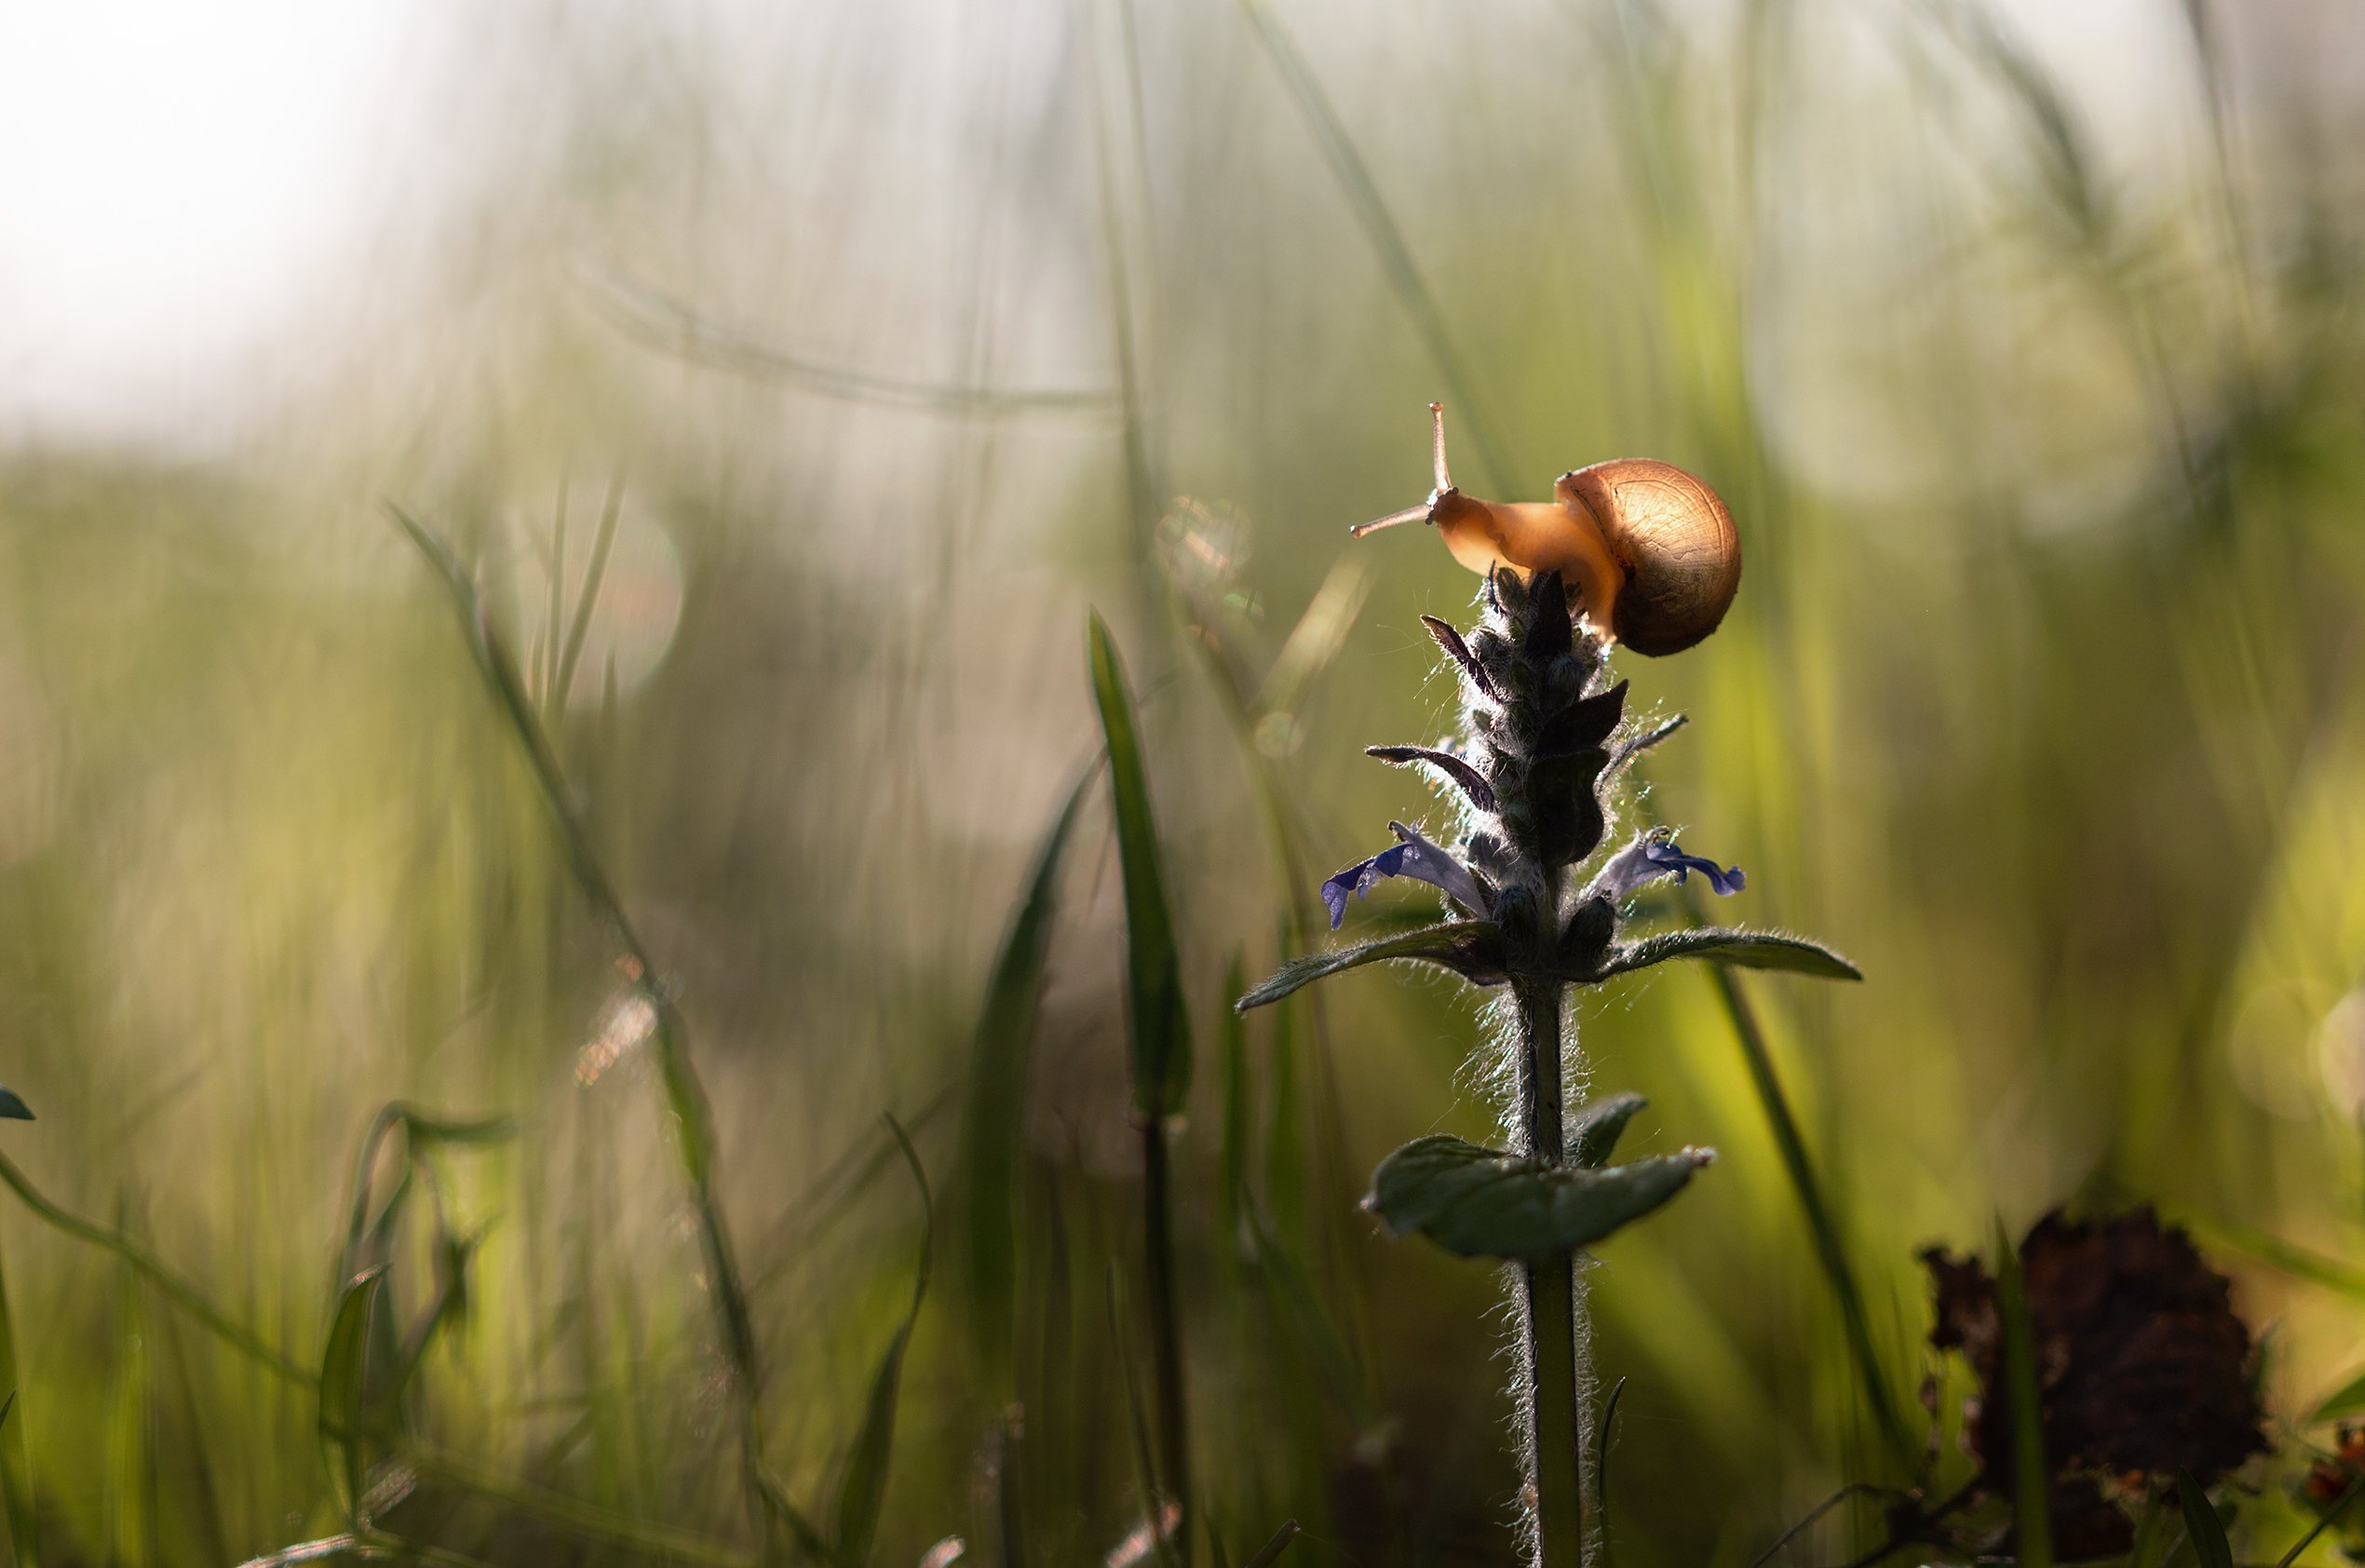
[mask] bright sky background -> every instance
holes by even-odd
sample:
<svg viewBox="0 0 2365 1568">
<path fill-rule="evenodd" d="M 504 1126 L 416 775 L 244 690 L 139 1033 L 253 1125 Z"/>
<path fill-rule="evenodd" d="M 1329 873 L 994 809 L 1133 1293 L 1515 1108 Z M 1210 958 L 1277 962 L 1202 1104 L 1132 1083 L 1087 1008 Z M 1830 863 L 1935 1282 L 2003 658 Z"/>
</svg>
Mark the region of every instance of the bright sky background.
<svg viewBox="0 0 2365 1568">
<path fill-rule="evenodd" d="M 0 5 L 0 439 L 139 439 L 199 446 L 230 432 L 257 390 L 281 387 L 342 300 L 371 286 L 388 235 L 430 223 L 467 154 L 444 128 L 467 34 L 501 24 L 460 0 L 11 0 Z M 2111 143 L 2142 147 L 2144 122 L 2182 93 L 2158 0 L 2009 0 L 2001 8 L 2085 93 L 2083 106 Z M 730 29 L 735 0 L 700 0 L 669 12 L 685 30 Z M 586 7 L 556 4 L 550 20 L 585 20 Z"/>
<path fill-rule="evenodd" d="M 15 0 L 0 7 L 0 440 L 30 434 L 82 439 L 188 433 L 223 413 L 222 399 L 360 263 L 385 218 L 388 189 L 406 185 L 420 160 L 418 89 L 434 79 L 447 10 L 392 0 Z"/>
</svg>

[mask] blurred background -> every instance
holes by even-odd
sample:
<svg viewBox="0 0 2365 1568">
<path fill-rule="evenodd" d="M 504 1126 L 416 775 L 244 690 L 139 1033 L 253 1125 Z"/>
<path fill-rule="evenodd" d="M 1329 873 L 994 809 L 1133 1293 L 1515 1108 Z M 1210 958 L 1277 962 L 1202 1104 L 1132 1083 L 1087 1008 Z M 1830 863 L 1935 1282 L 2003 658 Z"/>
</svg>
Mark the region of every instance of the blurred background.
<svg viewBox="0 0 2365 1568">
<path fill-rule="evenodd" d="M 2188 1222 L 2265 1342 L 2269 1404 L 2294 1430 L 2365 1361 L 2365 34 L 2339 0 L 1513 0 L 1481 8 L 1335 1 L 160 6 L 104 3 L 0 11 L 0 1071 L 41 1119 L 1 1125 L 0 1257 L 17 1398 L 1 1438 L 19 1561 L 227 1563 L 343 1528 L 317 1380 L 355 1237 L 390 1262 L 372 1333 L 406 1372 L 397 1432 L 368 1464 L 387 1530 L 488 1563 L 750 1560 L 735 1373 L 669 1115 L 655 1007 L 595 906 L 434 572 L 393 523 L 389 502 L 453 541 L 510 653 L 713 1102 L 720 1206 L 748 1297 L 768 1464 L 801 1508 L 829 1514 L 907 1306 L 923 1215 L 882 1120 L 908 1128 L 935 1194 L 934 1263 L 896 1414 L 874 1560 L 1001 1561 L 1011 1498 L 1040 1561 L 1098 1561 L 1141 1519 L 1141 1175 L 1125 1088 L 1124 922 L 1104 788 L 1085 797 L 1022 1082 L 973 1069 L 988 977 L 1038 845 L 1099 741 L 1085 667 L 1087 607 L 1115 627 L 1141 701 L 1200 1063 L 1175 1132 L 1178 1242 L 1208 1561 L 1242 1560 L 1293 1515 L 1295 1561 L 1498 1562 L 1515 1513 L 1497 1280 L 1422 1241 L 1387 1242 L 1353 1201 L 1388 1149 L 1426 1131 L 1486 1136 L 1494 1110 L 1464 1068 L 1481 1010 L 1423 975 L 1372 969 L 1230 1024 L 1227 976 L 1329 940 L 1312 884 L 1384 845 L 1389 817 L 1442 824 L 1417 778 L 1370 763 L 1365 743 L 1430 740 L 1453 722 L 1419 615 L 1466 619 L 1475 582 L 1418 530 L 1345 537 L 1429 488 L 1425 403 L 1449 405 L 1456 479 L 1497 498 L 1541 498 L 1558 472 L 1615 454 L 1684 464 L 1731 504 L 1747 549 L 1741 598 L 1722 633 L 1662 662 L 1621 657 L 1635 710 L 1694 723 L 1654 763 L 1652 807 L 1749 890 L 1717 914 L 1813 933 L 1860 964 L 1868 981 L 1753 979 L 1749 993 L 1837 1212 L 1891 1386 L 1943 1373 L 1937 1479 L 1970 1464 L 1955 1451 L 1950 1374 L 1924 1346 L 1929 1241 L 1979 1245 L 2062 1202 L 2150 1202 Z M 1850 1479 L 1898 1482 L 1726 1014 L 1706 975 L 1658 969 L 1585 1000 L 1581 1034 L 1596 1084 L 1651 1098 L 1638 1148 L 1709 1143 L 1723 1159 L 1654 1223 L 1601 1247 L 1593 1278 L 1605 1381 L 1627 1379 L 1609 1448 L 1610 1536 L 1627 1567 L 1742 1563 Z M 1018 1350 L 1000 1363 L 978 1129 L 1000 1116 L 1017 1140 L 1002 1207 Z M 1841 1561 L 1874 1528 L 1871 1508 L 1834 1511 L 1796 1561 Z M 1433 908 L 1426 890 L 1390 884 L 1350 912 L 1351 928 Z"/>
</svg>

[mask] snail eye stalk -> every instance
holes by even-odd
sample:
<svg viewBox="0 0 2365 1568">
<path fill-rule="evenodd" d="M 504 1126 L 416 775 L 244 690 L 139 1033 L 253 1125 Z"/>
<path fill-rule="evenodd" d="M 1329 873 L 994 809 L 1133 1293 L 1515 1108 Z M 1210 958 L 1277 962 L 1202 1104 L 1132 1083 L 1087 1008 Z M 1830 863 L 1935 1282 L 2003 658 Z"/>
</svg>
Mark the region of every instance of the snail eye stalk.
<svg viewBox="0 0 2365 1568">
<path fill-rule="evenodd" d="M 1351 536 L 1359 538 L 1371 533 L 1407 522 L 1427 521 L 1432 507 L 1425 503 L 1351 527 Z"/>
</svg>

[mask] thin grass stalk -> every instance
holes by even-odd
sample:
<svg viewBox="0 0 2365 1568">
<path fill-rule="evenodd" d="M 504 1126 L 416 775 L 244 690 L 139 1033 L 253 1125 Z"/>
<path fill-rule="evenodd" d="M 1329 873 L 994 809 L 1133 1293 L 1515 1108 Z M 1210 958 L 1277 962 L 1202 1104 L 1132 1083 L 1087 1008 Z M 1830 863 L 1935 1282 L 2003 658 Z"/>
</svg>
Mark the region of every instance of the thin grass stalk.
<svg viewBox="0 0 2365 1568">
<path fill-rule="evenodd" d="M 318 1388 L 316 1373 L 270 1346 L 254 1331 L 233 1320 L 162 1263 L 121 1233 L 62 1210 L 42 1194 L 12 1161 L 0 1155 L 0 1179 L 38 1219 L 71 1237 L 113 1253 L 176 1305 L 229 1345 L 300 1388 Z"/>
<path fill-rule="evenodd" d="M 1818 1264 L 1840 1309 L 1844 1334 L 1878 1427 L 1898 1461 L 1910 1467 L 1918 1465 L 1919 1451 L 1906 1426 L 1872 1336 L 1869 1318 L 1834 1210 L 1825 1196 L 1757 1017 L 1737 975 L 1729 966 L 1710 966 L 1715 994 L 1732 1028 L 1788 1177 L 1808 1224 Z M 1631 795 L 1645 821 L 1656 821 L 1642 764 L 1630 764 Z M 1709 924 L 1689 886 L 1683 891 L 1684 916 L 1695 928 Z"/>
<path fill-rule="evenodd" d="M 1088 620 L 1090 678 L 1106 743 L 1113 815 L 1126 894 L 1126 985 L 1135 1123 L 1142 1141 L 1145 1264 L 1158 1410 L 1157 1423 L 1167 1497 L 1180 1511 L 1173 1555 L 1188 1563 L 1196 1502 L 1191 1493 L 1187 1389 L 1172 1246 L 1172 1199 L 1165 1124 L 1187 1104 L 1193 1052 L 1181 968 L 1133 698 L 1113 640 L 1097 614 Z"/>
<path fill-rule="evenodd" d="M 1837 1303 L 1849 1352 L 1884 1442 L 1900 1464 L 1912 1468 L 1919 1460 L 1919 1450 L 1908 1429 L 1872 1335 L 1869 1316 L 1834 1210 L 1824 1193 L 1755 1014 L 1740 979 L 1727 966 L 1711 967 L 1716 997 L 1732 1028 L 1789 1178 L 1808 1223 L 1818 1264 Z M 1642 66 L 1633 54 L 1634 40 L 1621 12 L 1621 35 L 1627 48 L 1627 81 L 1638 95 Z M 1635 764 L 1633 796 L 1645 821 L 1656 821 L 1641 764 Z M 1659 204 L 1653 204 L 1654 235 L 1662 249 L 1674 243 Z M 1766 467 L 1752 422 L 1749 446 L 1752 469 L 1763 476 Z M 1708 924 L 1687 888 L 1683 909 L 1694 926 Z M 1655 179 L 1657 163 L 1646 143 L 1641 155 L 1646 176 Z"/>
<path fill-rule="evenodd" d="M 456 1455 L 421 1445 L 408 1444 L 399 1450 L 402 1462 L 440 1484 L 559 1528 L 585 1541 L 680 1562 L 701 1564 L 709 1568 L 753 1568 L 754 1560 L 689 1532 L 640 1521 L 536 1485 L 494 1475 Z"/>
<path fill-rule="evenodd" d="M 1909 1466 L 1916 1464 L 1919 1452 L 1905 1425 L 1872 1335 L 1869 1318 L 1836 1215 L 1825 1196 L 1754 1010 L 1733 972 L 1724 966 L 1710 966 L 1710 979 L 1730 1022 L 1787 1174 L 1807 1223 L 1818 1261 L 1840 1309 L 1843 1331 L 1878 1427 L 1896 1457 Z M 1704 924 L 1696 908 L 1690 909 L 1694 925 Z"/>
<path fill-rule="evenodd" d="M 1246 768 L 1282 890 L 1281 953 L 1306 953 L 1323 927 L 1311 889 L 1318 885 L 1280 769 L 1256 744 L 1256 727 L 1265 710 L 1250 688 L 1247 673 L 1210 639 L 1192 638 L 1212 677 L 1210 683 Z M 1326 1195 L 1355 1193 L 1358 1180 L 1347 1171 L 1344 1111 L 1323 993 L 1317 987 L 1285 1006 L 1303 1007 L 1309 1021 L 1316 1084 L 1314 1162 Z M 1364 1255 L 1358 1249 L 1332 1246 L 1326 1249 L 1355 1347 L 1358 1378 L 1368 1386 L 1373 1357 L 1368 1301 L 1370 1289 Z M 1289 1107 L 1276 1103 L 1273 1122 L 1277 1129 L 1295 1125 Z M 1295 1233 L 1301 1213 L 1286 1210 L 1279 1215 L 1284 1232 Z M 1321 1239 L 1334 1243 L 1337 1232 L 1330 1229 Z M 1303 1246 L 1307 1238 L 1293 1233 L 1291 1239 Z"/>
<path fill-rule="evenodd" d="M 1999 1221 L 1995 1228 L 1997 1251 L 1996 1295 L 2003 1363 L 2010 1403 L 2012 1453 L 2014 1557 L 2018 1568 L 2054 1568 L 2055 1560 L 2049 1509 L 2050 1477 L 2044 1444 L 2042 1398 L 2034 1339 L 2019 1253 Z"/>
<path fill-rule="evenodd" d="M 793 346 L 769 341 L 754 331 L 710 317 L 621 268 L 611 265 L 582 279 L 590 304 L 612 324 L 635 340 L 686 360 L 760 379 L 786 382 L 823 398 L 948 418 L 993 420 L 1026 415 L 1076 416 L 1103 420 L 1118 410 L 1118 396 L 1104 387 L 998 387 L 970 383 L 949 384 L 873 373 L 818 361 Z"/>
<path fill-rule="evenodd" d="M 1196 1501 L 1192 1489 L 1186 1381 L 1172 1237 L 1169 1154 L 1163 1117 L 1143 1118 L 1142 1135 L 1144 1226 L 1156 1409 L 1164 1482 L 1182 1513 L 1174 1533 L 1175 1559 L 1189 1563 Z"/>
<path fill-rule="evenodd" d="M 1133 546 L 1146 588 L 1151 569 L 1153 536 L 1158 518 L 1157 490 L 1143 412 L 1133 301 L 1106 93 L 1097 61 L 1087 56 L 1086 72 L 1093 114 L 1095 169 L 1121 415 L 1121 443 Z M 1087 10 L 1086 20 L 1089 25 L 1091 0 L 1077 0 Z"/>
<path fill-rule="evenodd" d="M 7 1386 L 0 1394 L 0 1512 L 3 1516 L 17 1568 L 41 1568 L 32 1461 L 33 1449 L 26 1431 L 26 1415 L 20 1404 L 23 1372 L 16 1345 L 4 1270 L 0 1267 L 0 1377 Z"/>
<path fill-rule="evenodd" d="M 1358 220 L 1393 291 L 1413 323 L 1439 373 L 1495 494 L 1509 493 L 1517 488 L 1507 451 L 1454 345 L 1442 313 L 1412 257 L 1404 236 L 1319 80 L 1287 29 L 1261 0 L 1240 0 L 1241 8 L 1320 148 L 1339 187 Z"/>
<path fill-rule="evenodd" d="M 1301 1532 L 1299 1521 L 1290 1518 L 1280 1528 L 1257 1552 L 1244 1562 L 1241 1568 L 1269 1568 Z"/>
<path fill-rule="evenodd" d="M 601 591 L 619 522 L 624 483 L 621 472 L 611 480 L 583 583 L 579 590 L 552 686 L 549 704 L 553 711 L 563 711 L 567 705 L 594 607 Z"/>
<path fill-rule="evenodd" d="M 563 622 L 567 550 L 567 518 L 568 482 L 562 472 L 558 488 L 550 537 L 545 627 L 542 633 L 542 656 L 537 671 L 543 705 L 547 710 L 558 700 L 554 695 Z"/>
<path fill-rule="evenodd" d="M 743 1465 L 750 1493 L 761 1501 L 767 1561 L 776 1556 L 780 1524 L 775 1489 L 764 1483 L 761 1420 L 762 1374 L 753 1327 L 732 1241 L 713 1186 L 717 1150 L 710 1102 L 688 1052 L 686 1030 L 675 1003 L 656 980 L 658 971 L 592 845 L 589 829 L 540 720 L 473 584 L 438 536 L 398 507 L 388 508 L 439 574 L 460 611 L 478 662 L 524 751 L 578 884 L 634 964 L 644 995 L 655 1011 L 655 1043 L 666 1102 L 676 1124 L 679 1151 L 739 1410 Z"/>
<path fill-rule="evenodd" d="M 1174 1537 L 1163 1528 L 1164 1511 L 1169 1500 L 1160 1495 L 1155 1458 L 1138 1381 L 1135 1356 L 1124 1328 L 1121 1281 L 1114 1263 L 1106 1273 L 1106 1295 L 1111 1339 L 1119 1364 L 1127 1427 L 1130 1437 L 1136 1493 L 1145 1528 L 1159 1561 L 1169 1568 L 1177 1568 L 1182 1561 L 1176 1553 Z"/>
<path fill-rule="evenodd" d="M 2350 1484 L 2305 1534 L 2277 1561 L 2274 1568 L 2291 1568 L 2310 1545 L 2345 1513 L 2360 1495 L 2365 1495 L 2365 1477 Z"/>
<path fill-rule="evenodd" d="M 1020 1449 L 1022 1439 L 1021 1425 L 1016 1412 L 1006 1412 L 997 1437 L 995 1451 L 995 1509 L 1001 1568 L 1024 1568 L 1028 1559 L 1025 1541 L 1023 1493 L 1020 1472 Z"/>
</svg>

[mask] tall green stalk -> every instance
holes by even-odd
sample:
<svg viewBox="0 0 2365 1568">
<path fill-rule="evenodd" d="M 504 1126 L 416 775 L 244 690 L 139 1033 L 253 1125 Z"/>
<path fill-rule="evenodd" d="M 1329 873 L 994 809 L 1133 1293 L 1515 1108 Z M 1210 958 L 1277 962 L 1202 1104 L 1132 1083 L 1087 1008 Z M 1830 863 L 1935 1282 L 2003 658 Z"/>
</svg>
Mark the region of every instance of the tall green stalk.
<svg viewBox="0 0 2365 1568">
<path fill-rule="evenodd" d="M 1520 1265 L 1522 1304 L 1521 1388 L 1526 1406 L 1521 1418 L 1528 1484 L 1533 1491 L 1538 1552 L 1545 1564 L 1582 1562 L 1587 1516 L 1583 1463 L 1590 1329 L 1586 1303 L 1577 1291 L 1573 1251 L 1525 1259 Z M 1512 980 L 1518 1038 L 1518 1121 L 1513 1143 L 1549 1170 L 1564 1166 L 1562 980 L 1538 973 Z"/>
<path fill-rule="evenodd" d="M 1587 1471 L 1589 1327 L 1576 1253 L 1668 1202 L 1713 1155 L 1692 1148 L 1610 1166 L 1617 1137 L 1643 1102 L 1636 1094 L 1569 1105 L 1565 992 L 1678 957 L 1853 980 L 1854 966 L 1811 941 L 1749 930 L 1697 928 L 1621 939 L 1622 907 L 1637 888 L 1662 878 L 1703 873 L 1721 894 L 1740 892 L 1745 880 L 1648 828 L 1599 862 L 1611 799 L 1628 764 L 1675 726 L 1623 734 L 1627 684 L 1611 681 L 1601 644 L 1579 631 L 1563 579 L 1551 570 L 1525 578 L 1506 569 L 1487 580 L 1482 621 L 1468 636 L 1439 619 L 1424 617 L 1463 688 L 1465 736 L 1458 747 L 1372 747 L 1375 759 L 1430 769 L 1452 791 L 1465 831 L 1453 850 L 1402 823 L 1392 823 L 1396 845 L 1331 876 L 1321 888 L 1335 928 L 1355 899 L 1386 877 L 1412 877 L 1439 888 L 1464 916 L 1293 961 L 1235 1004 L 1242 1009 L 1278 1001 L 1314 980 L 1380 961 L 1423 961 L 1511 995 L 1504 1030 L 1507 1151 L 1489 1150 L 1443 1134 L 1416 1139 L 1382 1162 L 1363 1205 L 1399 1233 L 1417 1229 L 1452 1252 L 1507 1263 L 1520 1305 L 1518 1407 L 1531 1561 L 1544 1568 L 1584 1568 L 1594 1521 Z M 1570 873 L 1586 863 L 1596 868 L 1580 886 Z"/>
<path fill-rule="evenodd" d="M 1187 1387 L 1173 1239 L 1167 1119 L 1183 1110 L 1192 1074 L 1192 1046 L 1175 933 L 1151 804 L 1135 705 L 1114 640 L 1096 615 L 1088 626 L 1091 682 L 1107 747 L 1108 770 L 1125 892 L 1128 1020 L 1134 1115 L 1142 1146 L 1145 1269 L 1155 1372 L 1158 1481 L 1180 1514 L 1170 1543 L 1173 1559 L 1189 1563 L 1194 1525 Z"/>
</svg>

